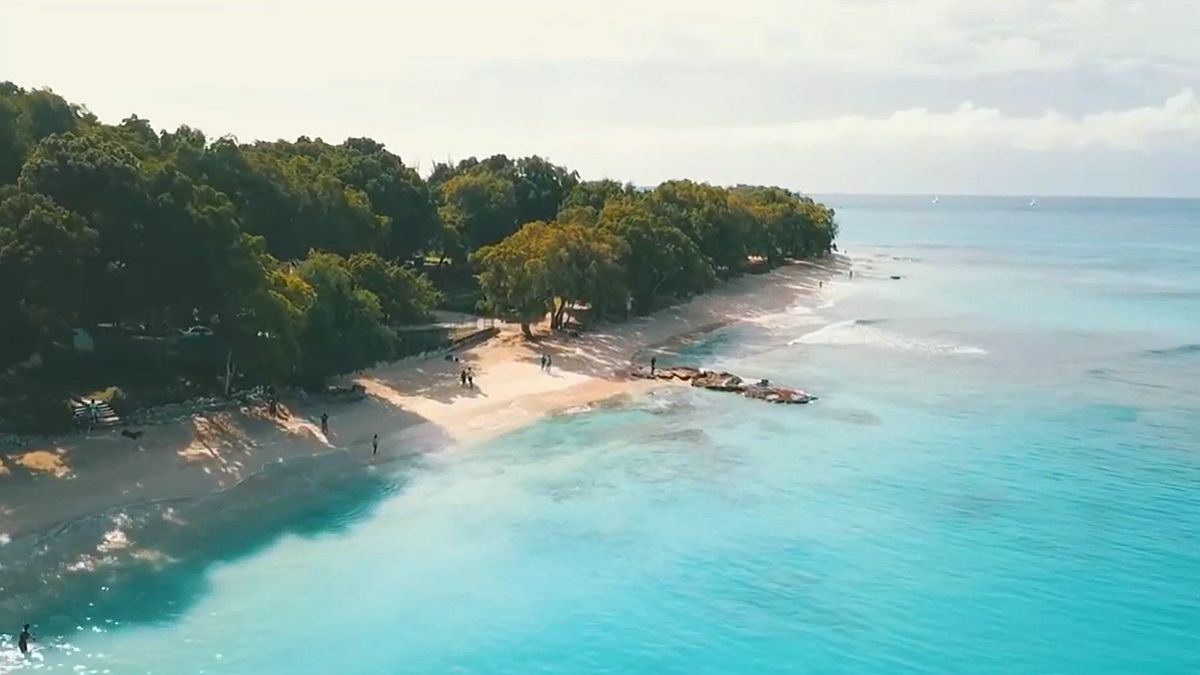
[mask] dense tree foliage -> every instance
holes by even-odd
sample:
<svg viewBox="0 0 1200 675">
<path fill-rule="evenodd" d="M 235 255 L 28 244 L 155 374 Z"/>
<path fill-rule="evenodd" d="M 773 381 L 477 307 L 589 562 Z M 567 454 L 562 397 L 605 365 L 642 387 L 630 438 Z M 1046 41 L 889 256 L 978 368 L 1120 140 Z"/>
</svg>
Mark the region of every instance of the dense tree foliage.
<svg viewBox="0 0 1200 675">
<path fill-rule="evenodd" d="M 231 138 L 209 139 L 191 127 L 159 132 L 136 115 L 109 126 L 49 91 L 26 90 L 4 82 L 0 86 L 0 224 L 0 319 L 3 330 L 0 369 L 27 357 L 41 345 L 66 342 L 71 328 L 106 323 L 153 335 L 168 335 L 197 324 L 208 326 L 235 355 L 239 369 L 257 379 L 316 378 L 391 356 L 394 342 L 389 326 L 427 321 L 440 296 L 423 275 L 402 265 L 442 243 L 437 203 L 426 182 L 395 155 L 370 139 L 350 139 L 337 146 L 305 138 L 292 142 L 242 144 Z"/>
<path fill-rule="evenodd" d="M 525 225 L 518 232 L 494 245 L 479 249 L 473 257 L 481 269 L 480 280 L 489 310 L 504 317 L 521 323 L 523 331 L 529 336 L 531 323 L 551 312 L 551 327 L 561 327 L 568 308 L 584 303 L 602 315 L 609 315 L 624 310 L 627 296 L 621 265 L 625 244 L 621 239 L 606 231 L 577 225 L 535 221 Z"/>
<path fill-rule="evenodd" d="M 473 172 L 455 176 L 440 187 L 444 203 L 441 214 L 447 230 L 452 234 L 447 240 L 447 253 L 459 260 L 468 251 L 496 243 L 517 230 L 517 211 L 514 187 L 511 181 L 494 173 L 484 172 Z"/>
<path fill-rule="evenodd" d="M 598 315 L 613 314 L 614 295 L 623 292 L 633 313 L 652 311 L 658 301 L 686 298 L 710 288 L 718 278 L 741 274 L 751 257 L 758 257 L 768 265 L 778 265 L 790 258 L 817 257 L 830 253 L 837 230 L 832 211 L 812 200 L 780 188 L 750 187 L 723 188 L 689 181 L 670 181 L 648 191 L 608 180 L 578 183 L 560 206 L 557 226 L 538 225 L 572 231 L 593 229 L 613 237 L 622 244 L 612 248 L 621 282 L 594 286 L 580 285 L 582 290 L 569 294 L 569 302 L 599 309 Z M 551 326 L 560 324 L 562 304 L 555 304 L 554 293 L 540 279 L 546 276 L 547 236 L 525 236 L 524 228 L 519 234 L 478 252 L 475 260 L 480 266 L 483 289 L 494 310 L 526 322 L 553 310 Z M 555 272 L 571 279 L 570 270 Z"/>
<path fill-rule="evenodd" d="M 837 227 L 830 209 L 782 188 L 748 187 L 724 188 L 681 179 L 646 190 L 612 180 L 581 181 L 577 173 L 539 156 L 512 159 L 504 155 L 435 165 L 427 181 L 377 141 L 353 137 L 335 146 L 320 139 L 243 143 L 232 137 L 212 138 L 189 126 L 159 131 L 137 115 L 109 125 L 52 92 L 0 85 L 0 371 L 53 343 L 65 344 L 72 329 L 108 323 L 153 336 L 174 335 L 197 324 L 208 327 L 253 381 L 314 380 L 394 355 L 397 326 L 426 322 L 443 297 L 482 299 L 481 308 L 529 325 L 549 314 L 551 326 L 560 328 L 572 313 L 608 319 L 650 311 L 662 301 L 686 298 L 744 270 L 750 257 L 778 265 L 789 258 L 822 256 L 832 249 Z"/>
<path fill-rule="evenodd" d="M 44 195 L 23 193 L 10 188 L 0 188 L 0 290 L 0 326 L 5 326 L 5 336 L 0 341 L 0 359 L 15 359 L 26 355 L 40 336 L 68 328 L 77 318 L 80 309 L 84 262 L 95 254 L 97 236 L 82 217 L 59 206 Z"/>
<path fill-rule="evenodd" d="M 623 264 L 634 310 L 640 313 L 649 311 L 657 298 L 684 298 L 703 291 L 712 286 L 715 281 L 715 276 L 711 263 L 704 258 L 695 242 L 652 211 L 645 199 L 623 197 L 606 203 L 596 220 L 600 228 L 613 233 L 628 243 Z"/>
</svg>

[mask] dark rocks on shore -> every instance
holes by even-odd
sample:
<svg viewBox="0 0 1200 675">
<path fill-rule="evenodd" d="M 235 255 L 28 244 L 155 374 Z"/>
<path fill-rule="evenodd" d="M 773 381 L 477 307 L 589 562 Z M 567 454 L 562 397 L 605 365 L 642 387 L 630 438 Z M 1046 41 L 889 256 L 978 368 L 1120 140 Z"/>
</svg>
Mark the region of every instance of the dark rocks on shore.
<svg viewBox="0 0 1200 675">
<path fill-rule="evenodd" d="M 674 367 L 656 368 L 652 373 L 649 367 L 637 367 L 630 372 L 633 377 L 642 379 L 675 380 L 690 382 L 691 386 L 720 391 L 740 393 L 747 397 L 772 403 L 791 404 L 806 404 L 818 398 L 800 390 L 782 387 L 771 386 L 767 380 L 762 380 L 757 383 L 748 383 L 733 373 L 708 371 L 687 366 Z"/>
</svg>

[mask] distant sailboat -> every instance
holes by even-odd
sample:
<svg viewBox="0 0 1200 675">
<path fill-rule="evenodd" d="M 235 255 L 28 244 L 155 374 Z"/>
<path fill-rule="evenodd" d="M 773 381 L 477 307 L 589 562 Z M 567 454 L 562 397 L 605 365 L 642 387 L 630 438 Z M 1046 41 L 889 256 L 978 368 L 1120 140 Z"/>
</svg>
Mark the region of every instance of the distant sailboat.
<svg viewBox="0 0 1200 675">
<path fill-rule="evenodd" d="M 935 204 L 934 205 L 938 204 L 939 200 L 939 196 L 934 196 L 931 201 L 931 204 Z"/>
<path fill-rule="evenodd" d="M 1037 201 L 1035 197 L 1033 200 L 1032 198 L 1029 204 L 1029 207 L 1036 207 L 1037 205 Z"/>
</svg>

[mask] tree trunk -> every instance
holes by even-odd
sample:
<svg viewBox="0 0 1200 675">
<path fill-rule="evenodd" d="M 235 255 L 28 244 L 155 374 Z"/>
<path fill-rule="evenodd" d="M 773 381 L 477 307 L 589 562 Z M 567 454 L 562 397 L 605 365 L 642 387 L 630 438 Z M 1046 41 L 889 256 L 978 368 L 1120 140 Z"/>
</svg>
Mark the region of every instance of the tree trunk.
<svg viewBox="0 0 1200 675">
<path fill-rule="evenodd" d="M 563 320 L 568 302 L 563 299 L 552 315 L 551 328 L 557 330 L 563 328 Z"/>
<path fill-rule="evenodd" d="M 527 322 L 521 322 L 520 324 L 521 330 L 525 337 L 529 339 L 533 339 L 533 335 L 531 331 L 530 324 Z"/>
<path fill-rule="evenodd" d="M 232 378 L 234 371 L 232 349 L 230 349 L 227 354 L 227 358 L 225 372 L 225 380 L 224 393 L 226 398 L 230 397 L 232 389 Z"/>
</svg>

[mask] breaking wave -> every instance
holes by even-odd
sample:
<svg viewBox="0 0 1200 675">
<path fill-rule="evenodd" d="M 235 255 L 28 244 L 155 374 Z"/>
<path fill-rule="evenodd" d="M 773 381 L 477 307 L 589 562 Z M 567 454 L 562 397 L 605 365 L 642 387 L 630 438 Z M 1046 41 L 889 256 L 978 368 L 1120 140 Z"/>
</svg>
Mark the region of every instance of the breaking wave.
<svg viewBox="0 0 1200 675">
<path fill-rule="evenodd" d="M 980 355 L 988 353 L 982 348 L 950 342 L 905 336 L 879 327 L 884 319 L 856 319 L 834 323 L 790 341 L 789 345 L 803 344 L 818 345 L 859 345 L 899 351 L 946 355 Z"/>
<path fill-rule="evenodd" d="M 1189 343 L 1172 347 L 1146 350 L 1145 354 L 1156 357 L 1174 357 L 1200 354 L 1200 343 Z"/>
</svg>

